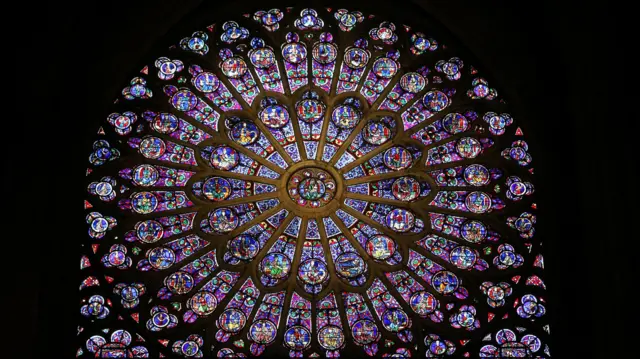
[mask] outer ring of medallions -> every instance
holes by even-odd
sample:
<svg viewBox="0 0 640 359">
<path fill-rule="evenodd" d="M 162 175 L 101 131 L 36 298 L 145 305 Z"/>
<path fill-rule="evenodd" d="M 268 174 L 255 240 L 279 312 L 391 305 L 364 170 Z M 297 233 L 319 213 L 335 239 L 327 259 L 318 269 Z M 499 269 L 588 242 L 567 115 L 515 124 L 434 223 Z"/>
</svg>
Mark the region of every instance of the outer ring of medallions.
<svg viewBox="0 0 640 359">
<path fill-rule="evenodd" d="M 281 202 L 286 209 L 294 213 L 299 213 L 308 217 L 323 217 L 335 212 L 340 206 L 343 200 L 344 186 L 342 175 L 332 166 L 325 162 L 314 160 L 305 160 L 289 167 L 281 178 L 279 196 Z M 318 168 L 327 172 L 332 176 L 336 183 L 336 188 L 334 196 L 330 202 L 323 206 L 316 208 L 309 208 L 301 206 L 292 200 L 288 193 L 287 188 L 288 183 L 292 175 L 304 168 Z"/>
</svg>

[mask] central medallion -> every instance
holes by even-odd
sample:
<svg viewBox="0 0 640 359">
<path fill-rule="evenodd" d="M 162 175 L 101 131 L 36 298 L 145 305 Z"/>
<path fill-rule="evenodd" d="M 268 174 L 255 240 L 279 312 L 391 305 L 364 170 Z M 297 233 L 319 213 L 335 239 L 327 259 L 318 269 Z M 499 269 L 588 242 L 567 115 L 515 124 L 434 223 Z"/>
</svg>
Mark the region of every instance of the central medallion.
<svg viewBox="0 0 640 359">
<path fill-rule="evenodd" d="M 307 167 L 295 171 L 288 180 L 287 190 L 290 197 L 294 202 L 303 207 L 310 208 L 316 208 L 324 206 L 330 202 L 334 198 L 337 186 L 336 181 L 330 173 L 322 169 L 315 167 Z"/>
<path fill-rule="evenodd" d="M 316 201 L 321 199 L 326 193 L 326 187 L 324 183 L 321 179 L 310 177 L 311 178 L 306 178 L 301 181 L 298 186 L 298 192 L 301 197 L 306 200 L 312 201 Z"/>
</svg>

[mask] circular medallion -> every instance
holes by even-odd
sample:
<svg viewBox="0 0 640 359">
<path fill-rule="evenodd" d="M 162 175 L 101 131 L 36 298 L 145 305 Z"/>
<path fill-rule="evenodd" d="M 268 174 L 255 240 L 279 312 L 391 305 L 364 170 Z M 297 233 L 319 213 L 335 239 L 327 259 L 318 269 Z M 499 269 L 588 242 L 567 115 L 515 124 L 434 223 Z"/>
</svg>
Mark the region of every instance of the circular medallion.
<svg viewBox="0 0 640 359">
<path fill-rule="evenodd" d="M 166 150 L 166 146 L 164 142 L 160 139 L 156 137 L 150 136 L 152 137 L 147 137 L 143 139 L 140 143 L 139 148 L 141 154 L 145 157 L 151 159 L 156 159 L 160 157 L 164 154 Z"/>
<path fill-rule="evenodd" d="M 449 105 L 449 100 L 447 96 L 443 92 L 435 90 L 436 91 L 430 91 L 426 93 L 423 99 L 423 103 L 426 108 L 433 112 L 437 112 L 442 110 Z"/>
<path fill-rule="evenodd" d="M 217 77 L 213 74 L 209 72 L 202 72 L 195 77 L 194 77 L 192 81 L 195 87 L 200 91 L 206 93 L 210 93 L 216 91 L 220 85 L 220 82 Z"/>
<path fill-rule="evenodd" d="M 496 334 L 496 342 L 499 344 L 503 344 L 509 342 L 515 342 L 517 337 L 517 335 L 512 330 L 506 329 L 500 329 Z"/>
<path fill-rule="evenodd" d="M 137 166 L 133 169 L 132 174 L 132 180 L 136 185 L 146 187 L 151 186 L 156 183 L 159 177 L 158 170 L 154 166 L 146 164 Z"/>
<path fill-rule="evenodd" d="M 106 232 L 109 227 L 109 223 L 104 217 L 100 217 L 92 220 L 90 225 L 92 230 L 95 232 L 100 233 Z"/>
<path fill-rule="evenodd" d="M 358 321 L 353 325 L 352 330 L 352 336 L 356 343 L 361 345 L 365 345 L 370 344 L 378 340 L 380 335 L 377 327 L 374 322 L 368 319 L 363 319 Z"/>
<path fill-rule="evenodd" d="M 432 286 L 437 292 L 441 294 L 446 295 L 453 293 L 458 287 L 459 280 L 455 274 L 451 272 L 447 271 L 441 271 L 432 276 L 431 281 Z"/>
<path fill-rule="evenodd" d="M 387 27 L 379 27 L 377 31 L 377 36 L 382 40 L 388 40 L 392 38 L 394 34 L 392 29 L 391 29 Z"/>
<path fill-rule="evenodd" d="M 113 123 L 116 128 L 120 130 L 126 130 L 132 125 L 132 121 L 130 117 L 126 115 L 121 115 L 116 117 Z"/>
<path fill-rule="evenodd" d="M 470 125 L 469 121 L 462 114 L 456 113 L 448 113 L 442 120 L 442 124 L 444 129 L 449 133 L 453 135 L 459 133 L 469 130 Z"/>
<path fill-rule="evenodd" d="M 237 79 L 242 77 L 248 70 L 246 62 L 242 59 L 238 57 L 232 57 L 223 61 L 220 67 L 224 75 L 230 78 Z"/>
<path fill-rule="evenodd" d="M 352 47 L 345 52 L 344 59 L 345 64 L 349 67 L 353 69 L 359 69 L 365 67 L 369 60 L 369 53 L 365 50 L 360 48 Z"/>
<path fill-rule="evenodd" d="M 392 192 L 395 198 L 401 201 L 408 202 L 415 200 L 420 195 L 421 191 L 421 187 L 419 182 L 415 178 L 411 177 L 400 177 L 393 182 L 392 187 Z"/>
<path fill-rule="evenodd" d="M 108 261 L 110 265 L 115 266 L 119 266 L 125 263 L 126 257 L 125 253 L 119 250 L 114 250 L 109 253 L 108 257 Z"/>
<path fill-rule="evenodd" d="M 447 346 L 445 342 L 440 340 L 434 340 L 429 346 L 429 348 L 430 352 L 436 355 L 444 355 L 447 349 Z"/>
<path fill-rule="evenodd" d="M 327 325 L 321 329 L 318 333 L 318 340 L 320 344 L 324 349 L 333 351 L 338 349 L 342 347 L 345 339 L 344 334 L 340 328 L 336 326 L 331 325 Z"/>
<path fill-rule="evenodd" d="M 304 60 L 306 60 L 307 54 L 307 50 L 305 46 L 300 43 L 295 42 L 284 45 L 282 49 L 282 54 L 285 61 L 295 64 L 301 63 Z"/>
<path fill-rule="evenodd" d="M 239 218 L 233 210 L 226 207 L 215 209 L 209 218 L 209 223 L 211 227 L 215 232 L 220 233 L 225 233 L 230 232 L 236 228 L 239 222 Z"/>
<path fill-rule="evenodd" d="M 193 341 L 185 341 L 180 347 L 181 351 L 184 356 L 189 357 L 196 356 L 196 355 L 199 351 L 199 347 L 197 343 Z"/>
<path fill-rule="evenodd" d="M 303 350 L 309 346 L 311 342 L 311 335 L 308 329 L 304 327 L 300 326 L 295 326 L 290 328 L 285 332 L 284 337 L 284 344 L 292 350 L 299 351 Z"/>
<path fill-rule="evenodd" d="M 172 249 L 163 247 L 157 247 L 150 250 L 147 256 L 149 263 L 153 268 L 157 270 L 161 270 L 166 269 L 170 267 L 175 263 L 176 257 L 174 252 Z"/>
<path fill-rule="evenodd" d="M 464 171 L 464 176 L 465 180 L 469 185 L 476 186 L 483 186 L 488 184 L 490 180 L 490 175 L 489 170 L 485 166 L 478 164 L 473 164 L 466 167 Z"/>
<path fill-rule="evenodd" d="M 277 327 L 274 323 L 269 320 L 265 319 L 261 319 L 254 322 L 249 329 L 249 336 L 255 343 L 264 345 L 271 343 L 275 339 L 277 332 Z"/>
<path fill-rule="evenodd" d="M 137 223 L 135 229 L 139 240 L 144 243 L 154 243 L 160 240 L 164 234 L 164 228 L 160 222 L 150 219 Z"/>
<path fill-rule="evenodd" d="M 408 317 L 406 313 L 402 310 L 398 308 L 393 308 L 385 311 L 382 316 L 381 319 L 384 328 L 390 332 L 395 333 L 399 332 L 407 328 L 410 322 Z"/>
<path fill-rule="evenodd" d="M 165 134 L 169 134 L 175 132 L 179 127 L 179 121 L 175 115 L 168 113 L 161 113 L 156 116 L 152 122 L 152 126 L 154 130 L 160 133 Z"/>
<path fill-rule="evenodd" d="M 389 212 L 386 217 L 385 222 L 387 226 L 391 229 L 396 232 L 402 233 L 410 231 L 414 227 L 415 223 L 415 217 L 413 213 L 406 209 L 396 208 Z"/>
<path fill-rule="evenodd" d="M 480 153 L 482 149 L 482 145 L 477 139 L 469 137 L 464 137 L 459 140 L 456 145 L 456 149 L 462 158 L 473 158 L 477 157 Z"/>
<path fill-rule="evenodd" d="M 327 266 L 323 261 L 316 259 L 312 258 L 305 261 L 301 264 L 298 270 L 298 277 L 303 283 L 311 285 L 315 285 L 323 283 L 327 279 L 329 275 Z"/>
<path fill-rule="evenodd" d="M 489 93 L 490 91 L 488 86 L 484 84 L 480 83 L 475 86 L 474 85 L 473 91 L 476 96 L 477 97 L 482 98 L 486 97 Z"/>
<path fill-rule="evenodd" d="M 177 109 L 181 111 L 189 111 L 193 109 L 197 106 L 198 102 L 198 98 L 191 91 L 187 90 L 181 90 L 172 96 L 171 101 L 172 105 Z"/>
<path fill-rule="evenodd" d="M 509 152 L 511 158 L 518 161 L 523 159 L 526 157 L 527 153 L 522 147 L 512 147 Z"/>
<path fill-rule="evenodd" d="M 436 298 L 432 294 L 425 291 L 419 291 L 412 295 L 409 302 L 411 307 L 417 314 L 421 316 L 425 316 L 431 314 L 436 310 L 438 306 L 438 302 Z"/>
<path fill-rule="evenodd" d="M 131 195 L 131 204 L 132 208 L 136 213 L 143 214 L 148 214 L 154 212 L 158 205 L 158 200 L 154 193 L 148 192 L 139 192 Z"/>
<path fill-rule="evenodd" d="M 257 140 L 260 135 L 260 133 L 256 125 L 250 122 L 242 121 L 237 123 L 231 128 L 230 135 L 231 139 L 239 144 L 244 146 L 252 144 Z"/>
<path fill-rule="evenodd" d="M 356 24 L 357 20 L 356 16 L 351 13 L 344 13 L 339 19 L 340 23 L 347 28 L 351 28 L 352 27 Z"/>
<path fill-rule="evenodd" d="M 113 191 L 113 188 L 111 184 L 107 182 L 98 182 L 95 187 L 95 193 L 99 196 L 106 197 L 110 195 Z"/>
<path fill-rule="evenodd" d="M 198 37 L 191 37 L 188 42 L 188 47 L 192 50 L 197 51 L 202 49 L 206 46 L 205 42 L 202 38 Z"/>
<path fill-rule="evenodd" d="M 480 214 L 489 211 L 491 208 L 492 203 L 491 199 L 489 195 L 483 192 L 479 192 L 475 191 L 477 192 L 472 192 L 468 194 L 465 200 L 465 203 L 467 207 L 471 212 Z"/>
<path fill-rule="evenodd" d="M 328 64 L 334 61 L 337 57 L 338 50 L 336 46 L 330 43 L 319 43 L 313 46 L 312 55 L 314 60 L 321 64 Z"/>
<path fill-rule="evenodd" d="M 307 167 L 294 172 L 288 181 L 287 190 L 291 199 L 296 203 L 301 206 L 309 208 L 316 208 L 321 207 L 327 204 L 334 198 L 337 185 L 335 180 L 331 174 L 321 169 L 313 167 Z"/>
<path fill-rule="evenodd" d="M 521 306 L 523 311 L 530 316 L 535 315 L 538 310 L 539 307 L 536 298 L 531 295 L 525 295 L 522 300 L 522 306 Z"/>
<path fill-rule="evenodd" d="M 263 259 L 260 263 L 259 270 L 265 275 L 273 279 L 278 280 L 283 279 L 287 277 L 290 271 L 291 267 L 291 263 L 288 257 L 281 253 L 268 253 Z"/>
<path fill-rule="evenodd" d="M 457 314 L 456 317 L 457 323 L 461 326 L 466 328 L 469 327 L 473 326 L 475 319 L 475 317 L 473 313 L 467 310 L 464 310 Z"/>
<path fill-rule="evenodd" d="M 487 292 L 487 296 L 492 300 L 498 302 L 502 301 L 505 297 L 505 291 L 502 287 L 498 286 L 492 286 Z"/>
<path fill-rule="evenodd" d="M 317 200 L 323 197 L 326 193 L 326 187 L 322 181 L 316 178 L 307 177 L 303 179 L 298 185 L 298 191 L 301 197 L 306 200 Z"/>
<path fill-rule="evenodd" d="M 318 122 L 320 120 L 324 118 L 325 107 L 323 103 L 317 100 L 313 99 L 306 99 L 301 101 L 296 104 L 296 109 L 297 117 L 301 120 L 310 123 Z"/>
<path fill-rule="evenodd" d="M 536 352 L 540 349 L 542 344 L 539 338 L 534 335 L 530 334 L 526 334 L 528 335 L 523 336 L 521 340 L 521 343 L 527 346 L 531 352 Z"/>
<path fill-rule="evenodd" d="M 526 184 L 522 182 L 514 182 L 509 185 L 509 191 L 515 196 L 520 197 L 524 195 L 525 195 L 528 190 L 528 188 Z"/>
<path fill-rule="evenodd" d="M 143 97 L 145 94 L 147 90 L 145 86 L 142 84 L 138 84 L 131 86 L 130 90 L 131 94 L 135 97 Z"/>
<path fill-rule="evenodd" d="M 233 334 L 237 333 L 243 329 L 246 324 L 246 318 L 245 314 L 241 311 L 235 308 L 231 308 L 225 310 L 220 316 L 218 320 L 218 324 L 222 330 Z"/>
<path fill-rule="evenodd" d="M 264 124 L 268 127 L 274 129 L 279 129 L 284 127 L 289 121 L 289 113 L 283 106 L 277 105 L 266 106 L 259 114 L 259 117 Z"/>
<path fill-rule="evenodd" d="M 241 234 L 236 237 L 232 239 L 227 243 L 227 247 L 230 253 L 235 257 L 241 260 L 247 261 L 253 259 L 258 253 L 260 249 L 260 246 L 258 242 L 255 238 L 248 234 Z"/>
<path fill-rule="evenodd" d="M 264 24 L 268 26 L 272 26 L 277 24 L 280 20 L 282 18 L 282 14 L 279 10 L 275 11 L 271 10 L 262 16 L 261 19 Z"/>
<path fill-rule="evenodd" d="M 226 199 L 231 195 L 232 191 L 231 183 L 226 178 L 218 177 L 213 177 L 205 181 L 202 187 L 202 191 L 205 197 L 210 200 L 217 202 L 222 201 Z"/>
<path fill-rule="evenodd" d="M 510 250 L 504 250 L 498 255 L 499 262 L 505 266 L 512 266 L 517 260 L 516 254 L 512 251 Z"/>
<path fill-rule="evenodd" d="M 403 75 L 400 80 L 400 85 L 403 90 L 409 93 L 413 93 L 413 94 L 417 93 L 421 91 L 425 88 L 426 84 L 426 80 L 423 76 L 419 74 L 414 72 L 410 72 Z"/>
<path fill-rule="evenodd" d="M 389 58 L 384 57 L 376 60 L 373 65 L 373 70 L 376 75 L 381 78 L 388 79 L 392 78 L 397 72 L 398 66 L 394 60 Z"/>
<path fill-rule="evenodd" d="M 193 295 L 193 296 L 188 302 L 190 309 L 199 316 L 206 316 L 212 313 L 216 309 L 217 303 L 217 299 L 212 292 L 205 291 L 200 291 Z"/>
<path fill-rule="evenodd" d="M 383 158 L 384 164 L 390 169 L 396 171 L 402 170 L 410 167 L 412 163 L 413 159 L 411 153 L 403 147 L 392 147 L 385 151 Z"/>
<path fill-rule="evenodd" d="M 188 293 L 192 289 L 195 284 L 193 277 L 188 273 L 182 271 L 178 271 L 168 276 L 165 280 L 165 285 L 171 292 L 179 295 Z"/>
<path fill-rule="evenodd" d="M 460 70 L 460 66 L 458 62 L 451 61 L 447 61 L 449 62 L 444 63 L 442 67 L 443 72 L 447 75 L 451 77 L 457 75 Z"/>
<path fill-rule="evenodd" d="M 264 69 L 268 68 L 273 65 L 276 61 L 274 52 L 267 48 L 259 48 L 261 49 L 252 50 L 250 53 L 250 60 L 252 64 L 258 68 Z"/>
<path fill-rule="evenodd" d="M 431 45 L 430 41 L 421 34 L 419 34 L 423 36 L 419 36 L 416 34 L 412 35 L 413 47 L 419 51 L 421 53 L 427 50 Z"/>
<path fill-rule="evenodd" d="M 365 268 L 365 264 L 363 260 L 357 253 L 353 252 L 347 252 L 340 255 L 335 261 L 335 266 L 337 274 L 345 278 L 350 279 L 354 278 L 360 275 L 364 272 Z"/>
<path fill-rule="evenodd" d="M 470 220 L 463 223 L 461 230 L 461 234 L 464 239 L 469 242 L 474 243 L 481 243 L 486 237 L 487 233 L 487 229 L 485 225 L 481 222 L 476 220 Z"/>
<path fill-rule="evenodd" d="M 234 168 L 240 161 L 240 157 L 237 151 L 231 147 L 227 146 L 219 146 L 212 151 L 210 159 L 210 163 L 215 169 L 223 171 L 228 171 Z"/>
<path fill-rule="evenodd" d="M 121 294 L 122 298 L 126 301 L 132 301 L 136 300 L 139 296 L 140 295 L 140 291 L 136 287 L 132 286 L 127 286 L 123 288 L 122 289 Z"/>
<path fill-rule="evenodd" d="M 338 127 L 344 129 L 350 129 L 355 127 L 360 120 L 362 115 L 360 111 L 354 107 L 349 105 L 340 105 L 333 110 L 332 115 L 332 119 L 334 124 Z"/>
<path fill-rule="evenodd" d="M 471 248 L 463 246 L 458 246 L 453 249 L 450 253 L 449 257 L 452 264 L 461 269 L 467 269 L 472 267 L 476 263 L 477 257 L 476 252 L 471 249 Z"/>
<path fill-rule="evenodd" d="M 131 340 L 132 340 L 130 333 L 122 329 L 117 329 L 119 330 L 116 330 L 112 333 L 110 338 L 112 343 L 123 344 L 121 345 L 127 346 L 131 344 Z"/>
<path fill-rule="evenodd" d="M 169 313 L 159 311 L 154 314 L 153 313 L 152 319 L 153 325 L 154 325 L 159 328 L 163 328 L 170 324 L 170 318 L 168 314 Z"/>
<path fill-rule="evenodd" d="M 380 120 L 371 120 L 367 122 L 362 130 L 362 138 L 368 143 L 374 145 L 380 145 L 385 143 L 391 139 L 393 135 L 392 130 L 389 125 L 384 122 Z"/>
<path fill-rule="evenodd" d="M 501 116 L 497 114 L 494 113 L 493 115 L 488 117 L 488 122 L 491 128 L 495 130 L 501 130 L 505 128 L 509 123 L 508 121 L 509 117 Z M 486 120 L 486 116 L 485 114 L 485 118 Z"/>
<path fill-rule="evenodd" d="M 530 218 L 524 217 L 520 217 L 515 221 L 515 225 L 517 229 L 521 232 L 527 232 L 531 230 L 533 226 L 533 223 Z"/>
<path fill-rule="evenodd" d="M 231 42 L 240 38 L 243 36 L 243 30 L 236 23 L 235 26 L 229 26 L 225 28 L 224 24 L 223 26 L 223 30 L 227 30 L 224 33 Z M 260 19 L 264 21 L 267 17 L 268 16 L 264 16 Z"/>
<path fill-rule="evenodd" d="M 371 237 L 366 243 L 365 247 L 368 254 L 372 257 L 377 260 L 383 261 L 388 259 L 394 255 L 396 250 L 396 245 L 395 241 L 386 235 L 379 234 Z"/>
</svg>

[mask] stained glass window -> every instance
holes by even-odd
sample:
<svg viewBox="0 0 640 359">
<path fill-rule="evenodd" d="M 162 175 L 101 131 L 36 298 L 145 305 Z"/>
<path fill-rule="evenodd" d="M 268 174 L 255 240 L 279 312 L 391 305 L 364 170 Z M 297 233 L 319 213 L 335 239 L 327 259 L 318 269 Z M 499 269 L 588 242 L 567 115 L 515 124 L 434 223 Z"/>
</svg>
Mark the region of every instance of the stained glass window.
<svg viewBox="0 0 640 359">
<path fill-rule="evenodd" d="M 460 54 L 454 44 L 443 43 L 430 30 L 350 9 L 284 8 L 242 14 L 187 33 L 124 84 L 87 154 L 84 253 L 80 259 L 79 357 L 228 357 L 275 356 L 336 358 L 347 355 L 397 358 L 420 357 L 550 357 L 542 242 L 536 235 L 535 164 L 519 121 L 489 78 Z"/>
</svg>

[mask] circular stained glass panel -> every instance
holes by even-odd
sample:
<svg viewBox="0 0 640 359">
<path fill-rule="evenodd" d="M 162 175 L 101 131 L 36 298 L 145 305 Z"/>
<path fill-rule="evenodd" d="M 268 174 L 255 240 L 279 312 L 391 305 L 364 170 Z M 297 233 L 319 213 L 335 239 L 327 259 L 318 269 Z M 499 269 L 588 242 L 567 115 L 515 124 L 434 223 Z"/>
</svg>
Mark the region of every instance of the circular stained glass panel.
<svg viewBox="0 0 640 359">
<path fill-rule="evenodd" d="M 352 252 L 348 252 L 341 255 L 336 259 L 335 264 L 336 268 L 336 272 L 343 277 L 348 279 L 357 277 L 364 272 L 365 268 L 365 264 L 363 260 L 357 253 Z"/>
<path fill-rule="evenodd" d="M 234 238 L 229 241 L 227 246 L 230 254 L 237 258 L 241 260 L 250 260 L 254 258 L 257 254 L 260 248 L 259 242 L 252 236 L 247 234 L 242 234 Z"/>
<path fill-rule="evenodd" d="M 368 254 L 374 258 L 374 259 L 383 261 L 391 257 L 396 251 L 396 244 L 394 240 L 388 236 L 384 235 L 375 235 L 370 238 L 367 242 L 365 247 Z"/>
<path fill-rule="evenodd" d="M 262 319 L 253 323 L 249 329 L 249 335 L 250 339 L 259 344 L 269 344 L 275 339 L 277 331 L 277 327 L 274 323 L 269 320 Z"/>
<path fill-rule="evenodd" d="M 286 278 L 290 271 L 291 267 L 291 263 L 289 259 L 284 254 L 278 253 L 270 253 L 264 258 L 260 264 L 260 271 L 269 277 L 277 280 Z"/>
<path fill-rule="evenodd" d="M 329 325 L 324 327 L 319 331 L 318 336 L 318 341 L 322 347 L 328 350 L 334 350 L 338 349 L 342 347 L 345 341 L 344 335 L 342 331 L 338 326 Z"/>
<path fill-rule="evenodd" d="M 415 357 L 422 349 L 398 343 L 423 343 L 428 356 L 481 355 L 506 356 L 539 355 L 547 341 L 528 332 L 545 333 L 543 303 L 525 296 L 545 286 L 542 238 L 537 237 L 534 160 L 521 124 L 486 73 L 474 67 L 450 36 L 445 45 L 427 16 L 404 10 L 402 20 L 392 11 L 364 13 L 355 8 L 312 9 L 295 7 L 237 14 L 235 21 L 215 9 L 215 2 L 206 2 L 190 24 L 215 24 L 195 32 L 170 34 L 174 48 L 166 54 L 154 54 L 119 90 L 86 155 L 84 222 L 86 233 L 81 262 L 80 312 L 95 319 L 81 323 L 82 350 L 91 356 L 158 356 L 165 344 L 151 346 L 144 330 L 150 330 L 177 355 L 196 357 L 231 355 L 253 357 L 278 355 L 274 347 L 282 347 L 294 357 L 337 357 L 368 355 L 374 357 Z M 489 323 L 497 307 L 537 318 L 523 329 L 513 313 L 501 320 L 502 330 Z M 480 348 L 461 344 L 450 334 L 462 327 L 489 341 Z M 104 325 L 122 317 L 138 321 L 143 342 L 124 330 Z M 114 292 L 110 301 L 90 300 Z M 517 298 L 517 308 L 507 305 Z"/>
<path fill-rule="evenodd" d="M 246 315 L 240 310 L 233 308 L 231 308 L 224 311 L 220 316 L 218 320 L 218 324 L 220 328 L 227 332 L 232 333 L 237 333 L 245 327 L 246 321 Z"/>
<path fill-rule="evenodd" d="M 375 342 L 379 338 L 380 334 L 376 325 L 373 321 L 367 319 L 363 319 L 356 322 L 352 327 L 352 336 L 356 343 L 360 345 L 366 345 Z"/>
<path fill-rule="evenodd" d="M 368 63 L 370 55 L 366 50 L 359 48 L 351 48 L 345 52 L 344 59 L 345 64 L 353 69 L 359 69 L 364 67 Z"/>
<path fill-rule="evenodd" d="M 210 158 L 210 162 L 213 167 L 218 170 L 224 171 L 228 171 L 235 167 L 239 163 L 240 159 L 239 153 L 234 149 L 228 146 L 219 146 L 214 149 L 212 153 Z"/>
<path fill-rule="evenodd" d="M 293 350 L 303 350 L 309 346 L 311 342 L 311 335 L 308 329 L 301 326 L 295 326 L 290 328 L 285 332 L 284 337 L 284 344 L 288 347 Z"/>
</svg>

